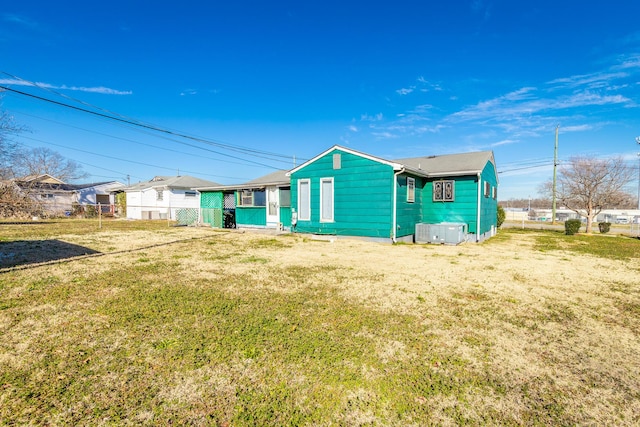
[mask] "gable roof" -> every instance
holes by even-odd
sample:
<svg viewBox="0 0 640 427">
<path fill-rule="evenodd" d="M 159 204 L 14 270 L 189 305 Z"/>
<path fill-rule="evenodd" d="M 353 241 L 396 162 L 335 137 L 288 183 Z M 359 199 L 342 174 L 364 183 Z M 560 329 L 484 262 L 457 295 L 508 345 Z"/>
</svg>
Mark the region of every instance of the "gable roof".
<svg viewBox="0 0 640 427">
<path fill-rule="evenodd" d="M 213 186 L 220 185 L 214 182 L 190 176 L 157 176 L 150 180 L 138 183 L 125 188 L 124 189 L 125 192 L 130 191 L 138 191 L 155 188 L 180 189 L 190 190 L 198 187 Z"/>
<path fill-rule="evenodd" d="M 423 173 L 428 177 L 453 176 L 474 175 L 483 171 L 487 163 L 490 162 L 495 166 L 494 156 L 492 151 L 481 151 L 479 152 L 474 152 L 433 156 L 429 156 L 399 159 L 395 161 L 404 165 L 411 170 L 417 170 Z"/>
<path fill-rule="evenodd" d="M 288 176 L 288 172 L 285 170 L 278 170 L 261 177 L 240 184 L 226 185 L 221 185 L 205 187 L 197 187 L 196 190 L 201 191 L 216 191 L 248 189 L 256 189 L 263 188 L 267 186 L 274 186 L 281 187 L 290 185 L 290 180 Z"/>
<path fill-rule="evenodd" d="M 17 181 L 27 183 L 36 183 L 59 184 L 66 184 L 65 182 L 49 174 L 45 173 L 46 174 L 40 174 L 30 175 L 17 179 Z"/>
<path fill-rule="evenodd" d="M 337 145 L 334 146 L 302 164 L 293 169 L 285 175 L 289 176 L 294 173 L 333 151 L 339 150 L 377 162 L 391 166 L 395 172 L 403 169 L 415 175 L 426 177 L 457 176 L 474 175 L 483 171 L 487 162 L 491 162 L 495 166 L 495 161 L 492 151 L 486 151 L 434 156 L 428 156 L 408 158 L 395 160 L 389 160 L 374 156 Z"/>
<path fill-rule="evenodd" d="M 380 163 L 389 165 L 395 170 L 399 170 L 403 167 L 399 163 L 391 161 L 351 149 L 337 145 L 334 146 L 298 166 L 289 171 L 286 175 L 289 176 L 294 173 L 319 159 L 320 158 L 334 151 L 338 150 L 361 157 Z"/>
</svg>

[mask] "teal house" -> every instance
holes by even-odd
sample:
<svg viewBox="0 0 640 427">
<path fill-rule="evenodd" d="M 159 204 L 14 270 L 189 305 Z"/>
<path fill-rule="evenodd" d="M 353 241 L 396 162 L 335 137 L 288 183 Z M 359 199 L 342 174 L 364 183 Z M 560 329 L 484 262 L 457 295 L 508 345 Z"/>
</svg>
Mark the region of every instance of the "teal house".
<svg viewBox="0 0 640 427">
<path fill-rule="evenodd" d="M 430 235 L 440 234 L 442 229 L 455 229 L 457 241 L 480 241 L 495 234 L 497 226 L 497 172 L 493 153 L 489 151 L 388 160 L 340 146 L 334 146 L 286 173 L 290 180 L 290 227 L 293 232 L 343 236 L 356 236 L 395 241 L 419 241 L 416 231 L 429 230 Z"/>
<path fill-rule="evenodd" d="M 290 181 L 284 170 L 279 170 L 243 184 L 195 188 L 200 194 L 200 222 L 219 228 L 262 228 L 287 229 L 291 226 Z"/>
</svg>

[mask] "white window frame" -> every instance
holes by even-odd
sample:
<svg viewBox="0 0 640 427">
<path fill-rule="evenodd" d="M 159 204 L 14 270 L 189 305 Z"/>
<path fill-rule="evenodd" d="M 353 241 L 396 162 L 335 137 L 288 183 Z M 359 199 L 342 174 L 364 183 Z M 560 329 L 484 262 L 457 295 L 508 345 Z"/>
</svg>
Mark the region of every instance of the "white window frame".
<svg viewBox="0 0 640 427">
<path fill-rule="evenodd" d="M 414 203 L 415 201 L 415 178 L 411 177 L 407 177 L 407 200 L 405 200 L 409 203 Z"/>
<path fill-rule="evenodd" d="M 300 179 L 297 184 L 298 186 L 297 209 L 298 207 L 298 220 L 305 221 L 310 221 L 311 217 L 311 179 Z M 301 191 L 301 187 L 303 183 L 306 183 L 308 190 L 308 197 L 306 201 L 306 210 L 308 213 L 308 217 L 302 217 L 303 210 L 301 209 L 302 203 L 301 196 L 302 192 Z"/>
<path fill-rule="evenodd" d="M 164 197 L 164 190 L 160 190 L 156 189 L 156 201 L 163 201 Z"/>
<path fill-rule="evenodd" d="M 253 191 L 249 190 L 242 190 L 237 193 L 239 194 L 238 201 L 237 205 L 243 207 L 249 207 L 253 206 L 254 202 L 254 196 Z"/>
<path fill-rule="evenodd" d="M 334 182 L 334 177 L 326 177 L 324 178 L 320 178 L 320 198 L 319 202 L 320 208 L 320 222 L 334 222 L 334 216 L 335 208 L 334 203 L 335 199 Z M 323 184 L 328 182 L 331 184 L 331 210 L 330 215 L 326 215 L 330 213 L 324 211 L 324 199 L 325 195 L 323 190 L 324 186 Z"/>
</svg>

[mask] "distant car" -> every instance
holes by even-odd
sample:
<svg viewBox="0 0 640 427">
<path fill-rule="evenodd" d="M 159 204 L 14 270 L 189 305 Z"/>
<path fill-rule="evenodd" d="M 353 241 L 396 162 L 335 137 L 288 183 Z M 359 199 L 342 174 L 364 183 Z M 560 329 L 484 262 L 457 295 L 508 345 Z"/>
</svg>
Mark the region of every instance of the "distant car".
<svg viewBox="0 0 640 427">
<path fill-rule="evenodd" d="M 615 222 L 617 223 L 615 224 L 628 224 L 629 222 L 628 218 L 616 218 Z"/>
</svg>

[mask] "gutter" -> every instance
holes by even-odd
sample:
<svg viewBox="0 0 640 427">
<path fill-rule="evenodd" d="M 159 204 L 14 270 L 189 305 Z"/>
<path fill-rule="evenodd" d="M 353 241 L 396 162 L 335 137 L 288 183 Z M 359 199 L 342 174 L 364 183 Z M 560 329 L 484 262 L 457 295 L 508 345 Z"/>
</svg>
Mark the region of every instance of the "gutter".
<svg viewBox="0 0 640 427">
<path fill-rule="evenodd" d="M 392 231 L 391 235 L 392 243 L 396 244 L 397 240 L 397 235 L 396 237 L 397 231 L 397 178 L 400 174 L 405 172 L 405 168 L 401 167 L 398 171 L 394 173 L 393 182 L 393 200 L 392 223 Z"/>
<path fill-rule="evenodd" d="M 477 244 L 480 240 L 480 223 L 481 215 L 480 217 L 481 201 L 482 194 L 481 189 L 482 189 L 481 174 L 479 171 L 477 174 L 478 181 L 477 200 L 477 216 L 476 221 L 477 219 L 476 232 L 476 242 Z"/>
</svg>

